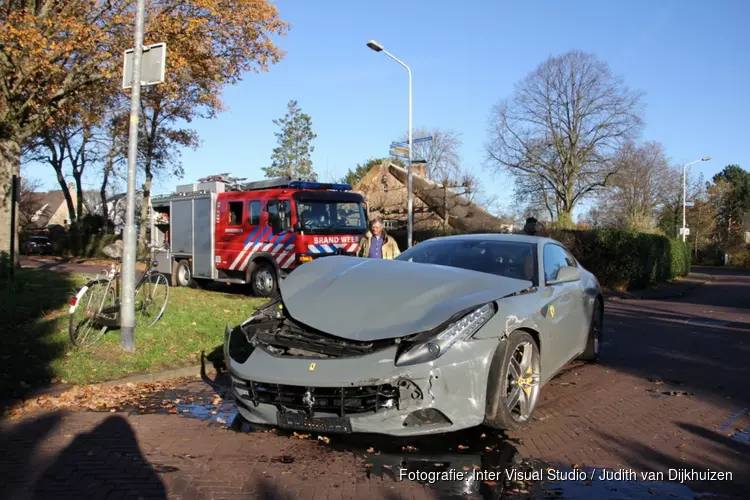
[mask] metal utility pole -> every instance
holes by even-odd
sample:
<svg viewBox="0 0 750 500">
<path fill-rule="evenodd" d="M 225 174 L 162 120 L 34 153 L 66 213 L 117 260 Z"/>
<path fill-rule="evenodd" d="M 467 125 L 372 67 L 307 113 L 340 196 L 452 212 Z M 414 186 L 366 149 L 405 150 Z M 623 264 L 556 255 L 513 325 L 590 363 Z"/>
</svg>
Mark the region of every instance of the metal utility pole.
<svg viewBox="0 0 750 500">
<path fill-rule="evenodd" d="M 411 248 L 413 241 L 413 192 L 412 169 L 412 108 L 412 73 L 409 67 L 403 62 L 390 53 L 378 42 L 374 40 L 370 40 L 366 45 L 375 52 L 383 52 L 388 56 L 406 69 L 408 73 L 408 146 L 407 195 L 407 248 Z"/>
<path fill-rule="evenodd" d="M 145 0 L 137 0 L 136 7 L 136 22 L 135 26 L 131 102 L 129 130 L 128 163 L 125 227 L 123 237 L 123 249 L 121 307 L 120 315 L 121 327 L 121 346 L 127 352 L 134 352 L 134 337 L 135 317 L 134 304 L 137 243 L 135 229 L 136 164 L 138 148 L 138 133 L 140 110 L 141 68 L 143 49 Z"/>
<path fill-rule="evenodd" d="M 698 160 L 688 163 L 683 166 L 683 175 L 682 208 L 682 228 L 680 232 L 682 236 L 682 241 L 686 242 L 687 231 L 686 224 L 686 175 L 687 167 L 700 162 L 710 160 L 711 158 L 709 155 Z"/>
</svg>

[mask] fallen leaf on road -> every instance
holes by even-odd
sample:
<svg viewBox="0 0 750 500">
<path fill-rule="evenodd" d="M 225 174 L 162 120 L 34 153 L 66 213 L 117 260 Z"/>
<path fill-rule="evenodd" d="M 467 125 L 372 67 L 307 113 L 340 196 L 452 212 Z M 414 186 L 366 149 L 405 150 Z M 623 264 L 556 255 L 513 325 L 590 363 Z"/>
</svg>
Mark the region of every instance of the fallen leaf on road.
<svg viewBox="0 0 750 500">
<path fill-rule="evenodd" d="M 219 405 L 222 401 L 222 400 L 221 396 L 217 395 L 214 395 L 211 399 L 210 404 L 215 406 Z"/>
<path fill-rule="evenodd" d="M 485 481 L 483 482 L 489 486 L 493 487 L 497 485 L 497 482 L 493 481 Z"/>
<path fill-rule="evenodd" d="M 222 424 L 226 424 L 226 421 L 220 417 L 217 417 L 216 420 L 217 423 Z"/>
<path fill-rule="evenodd" d="M 330 440 L 328 437 L 322 436 L 318 436 L 318 441 L 320 441 L 326 444 L 329 444 Z"/>
<path fill-rule="evenodd" d="M 683 443 L 675 447 L 678 448 L 683 448 L 687 447 L 687 444 L 685 443 Z"/>
<path fill-rule="evenodd" d="M 411 445 L 407 445 L 407 446 L 402 447 L 402 451 L 408 451 L 415 452 L 419 450 L 415 447 Z"/>
<path fill-rule="evenodd" d="M 480 438 L 485 438 L 487 437 L 485 433 L 481 434 Z"/>
<path fill-rule="evenodd" d="M 310 434 L 300 434 L 296 432 L 293 432 L 293 436 L 299 439 L 308 439 L 310 436 Z"/>
<path fill-rule="evenodd" d="M 463 470 L 467 471 L 471 469 L 467 466 L 463 466 Z"/>
<path fill-rule="evenodd" d="M 365 468 L 371 468 L 372 466 L 372 464 L 371 463 L 367 463 L 366 465 L 365 463 Z"/>
<path fill-rule="evenodd" d="M 375 451 L 373 447 L 371 447 L 366 450 L 369 453 L 374 453 L 374 451 Z"/>
<path fill-rule="evenodd" d="M 461 450 L 469 449 L 469 447 L 464 445 L 458 445 L 458 449 Z"/>
</svg>

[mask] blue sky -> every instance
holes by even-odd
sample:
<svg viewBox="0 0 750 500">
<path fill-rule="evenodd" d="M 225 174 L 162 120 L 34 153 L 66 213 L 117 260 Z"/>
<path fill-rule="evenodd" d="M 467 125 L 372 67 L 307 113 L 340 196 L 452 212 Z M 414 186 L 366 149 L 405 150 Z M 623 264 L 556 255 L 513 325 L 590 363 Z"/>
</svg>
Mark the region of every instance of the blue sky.
<svg viewBox="0 0 750 500">
<path fill-rule="evenodd" d="M 211 173 L 227 172 L 250 179 L 261 179 L 275 143 L 273 119 L 284 114 L 287 101 L 297 99 L 303 111 L 311 115 L 316 133 L 314 167 L 324 179 L 343 176 L 347 169 L 372 156 L 386 156 L 390 143 L 407 129 L 407 71 L 383 54 L 367 49 L 366 40 L 375 39 L 413 68 L 413 125 L 457 130 L 463 136 L 462 163 L 483 177 L 491 189 L 508 205 L 512 204 L 512 184 L 505 175 L 492 177 L 482 172 L 488 115 L 493 103 L 510 95 L 515 84 L 549 56 L 575 49 L 592 52 L 609 64 L 613 72 L 623 76 L 628 86 L 645 92 L 645 129 L 641 139 L 662 142 L 674 163 L 688 162 L 708 154 L 714 159 L 698 166 L 707 178 L 732 162 L 750 170 L 750 36 L 746 33 L 750 10 L 750 0 L 688 1 L 656 0 L 585 1 L 581 0 L 477 1 L 328 1 L 278 0 L 281 17 L 293 25 L 288 35 L 278 40 L 287 57 L 267 73 L 249 74 L 241 84 L 226 89 L 224 97 L 229 110 L 210 121 L 193 122 L 203 141 L 199 150 L 184 152 L 185 179 L 164 179 L 155 186 L 159 193 Z M 54 176 L 45 167 L 29 167 L 27 175 L 44 179 L 48 188 L 55 188 Z"/>
</svg>

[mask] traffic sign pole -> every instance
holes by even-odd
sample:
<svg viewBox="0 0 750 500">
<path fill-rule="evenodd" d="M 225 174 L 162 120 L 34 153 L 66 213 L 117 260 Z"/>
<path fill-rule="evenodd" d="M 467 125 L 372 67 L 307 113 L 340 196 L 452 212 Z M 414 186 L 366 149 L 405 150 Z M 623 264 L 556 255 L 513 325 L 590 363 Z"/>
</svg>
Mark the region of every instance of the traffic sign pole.
<svg viewBox="0 0 750 500">
<path fill-rule="evenodd" d="M 127 352 L 134 352 L 134 338 L 135 316 L 134 305 L 135 269 L 137 246 L 135 231 L 135 208 L 136 166 L 138 139 L 138 127 L 140 111 L 141 66 L 143 49 L 145 0 L 137 0 L 136 7 L 136 18 L 134 40 L 133 69 L 129 131 L 128 158 L 128 167 L 125 224 L 123 239 L 122 286 L 120 315 L 121 331 L 120 339 L 123 350 Z"/>
</svg>

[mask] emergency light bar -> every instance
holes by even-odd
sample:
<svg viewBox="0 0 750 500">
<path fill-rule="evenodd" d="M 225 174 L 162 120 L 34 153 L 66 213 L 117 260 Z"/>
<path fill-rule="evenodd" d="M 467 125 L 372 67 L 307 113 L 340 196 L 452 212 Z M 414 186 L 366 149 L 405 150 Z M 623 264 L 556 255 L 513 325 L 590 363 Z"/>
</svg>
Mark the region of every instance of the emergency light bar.
<svg viewBox="0 0 750 500">
<path fill-rule="evenodd" d="M 330 183 L 323 183 L 304 181 L 292 181 L 288 184 L 290 188 L 303 189 L 324 189 L 346 191 L 352 191 L 352 186 L 348 184 Z"/>
</svg>

